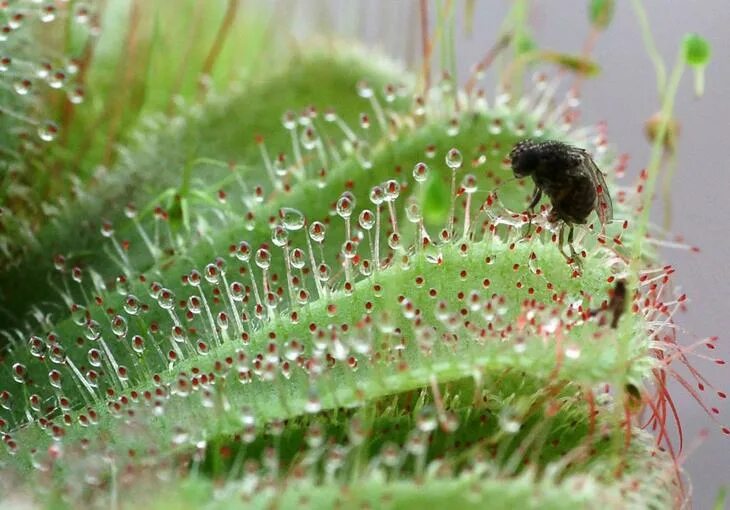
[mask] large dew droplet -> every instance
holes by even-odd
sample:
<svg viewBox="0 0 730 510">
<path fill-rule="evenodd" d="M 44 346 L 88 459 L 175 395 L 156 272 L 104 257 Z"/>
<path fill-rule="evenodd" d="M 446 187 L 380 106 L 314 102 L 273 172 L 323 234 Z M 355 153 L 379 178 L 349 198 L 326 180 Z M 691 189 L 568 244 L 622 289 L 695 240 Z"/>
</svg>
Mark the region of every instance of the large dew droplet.
<svg viewBox="0 0 730 510">
<path fill-rule="evenodd" d="M 305 223 L 305 218 L 301 211 L 293 208 L 286 207 L 280 209 L 279 216 L 285 229 L 292 231 L 296 231 L 302 229 Z"/>
</svg>

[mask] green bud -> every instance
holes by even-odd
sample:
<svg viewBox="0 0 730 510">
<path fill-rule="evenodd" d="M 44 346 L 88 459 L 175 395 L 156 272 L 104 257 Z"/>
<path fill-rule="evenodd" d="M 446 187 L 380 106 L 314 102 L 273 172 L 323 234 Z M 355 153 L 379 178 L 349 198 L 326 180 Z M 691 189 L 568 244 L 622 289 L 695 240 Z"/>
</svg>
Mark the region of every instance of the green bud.
<svg viewBox="0 0 730 510">
<path fill-rule="evenodd" d="M 615 7 L 615 3 L 614 0 L 590 0 L 589 9 L 589 19 L 591 24 L 598 30 L 605 30 L 612 20 Z"/>
<path fill-rule="evenodd" d="M 565 69 L 589 78 L 597 76 L 600 72 L 600 66 L 595 62 L 587 58 L 581 56 L 549 51 L 545 51 L 540 54 L 538 59 L 545 62 L 551 62 Z"/>
<path fill-rule="evenodd" d="M 708 41 L 699 35 L 694 33 L 692 34 L 687 34 L 683 41 L 683 53 L 685 61 L 688 64 L 695 67 L 703 67 L 708 64 L 711 56 L 711 47 Z"/>
<path fill-rule="evenodd" d="M 529 53 L 537 49 L 537 45 L 536 41 L 532 37 L 532 36 L 525 32 L 520 32 L 515 38 L 515 50 L 518 55 Z"/>
</svg>

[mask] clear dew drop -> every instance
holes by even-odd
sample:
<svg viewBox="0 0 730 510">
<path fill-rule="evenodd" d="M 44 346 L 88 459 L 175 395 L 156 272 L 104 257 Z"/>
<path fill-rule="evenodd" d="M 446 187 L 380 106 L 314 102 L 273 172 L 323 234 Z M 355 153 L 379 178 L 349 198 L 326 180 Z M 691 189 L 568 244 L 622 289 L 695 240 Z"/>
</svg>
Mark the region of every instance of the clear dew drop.
<svg viewBox="0 0 730 510">
<path fill-rule="evenodd" d="M 56 19 L 56 9 L 54 5 L 50 3 L 41 6 L 39 13 L 39 19 L 44 23 L 50 23 Z"/>
<path fill-rule="evenodd" d="M 357 255 L 358 243 L 351 240 L 347 240 L 342 244 L 341 251 L 342 255 L 347 259 L 352 259 Z"/>
<path fill-rule="evenodd" d="M 14 403 L 13 394 L 6 390 L 3 390 L 0 394 L 0 407 L 6 410 L 11 410 Z"/>
<path fill-rule="evenodd" d="M 111 322 L 111 328 L 114 335 L 120 338 L 122 338 L 126 336 L 128 329 L 127 321 L 124 317 L 120 315 L 115 315 Z"/>
<path fill-rule="evenodd" d="M 336 204 L 336 212 L 341 218 L 345 219 L 349 218 L 352 214 L 355 204 L 354 199 L 346 195 L 342 195 L 338 200 Z"/>
<path fill-rule="evenodd" d="M 100 337 L 101 333 L 101 327 L 99 323 L 92 319 L 86 323 L 86 327 L 84 333 L 87 339 L 91 341 L 95 341 Z"/>
<path fill-rule="evenodd" d="M 278 177 L 282 178 L 286 176 L 288 172 L 288 167 L 285 154 L 280 154 L 274 159 L 273 166 L 275 172 Z M 262 200 L 257 196 L 253 199 L 260 204 Z"/>
<path fill-rule="evenodd" d="M 302 145 L 305 150 L 312 150 L 316 147 L 319 140 L 318 134 L 314 128 L 310 126 L 304 129 L 301 134 L 301 141 Z"/>
<path fill-rule="evenodd" d="M 414 115 L 418 117 L 422 117 L 426 114 L 425 101 L 422 96 L 415 96 L 414 98 L 413 111 Z"/>
<path fill-rule="evenodd" d="M 46 345 L 40 337 L 33 335 L 28 341 L 28 349 L 31 355 L 37 358 L 43 355 L 46 349 Z"/>
<path fill-rule="evenodd" d="M 54 346 L 50 351 L 49 356 L 52 362 L 56 364 L 64 364 L 66 361 L 66 357 L 65 350 L 60 346 Z"/>
<path fill-rule="evenodd" d="M 12 366 L 12 375 L 14 380 L 19 383 L 24 383 L 26 378 L 27 370 L 24 364 L 18 363 L 14 363 Z"/>
<path fill-rule="evenodd" d="M 271 235 L 271 239 L 273 244 L 278 247 L 283 247 L 287 245 L 288 241 L 288 233 L 283 225 L 276 225 L 272 230 Z"/>
<path fill-rule="evenodd" d="M 134 352 L 138 354 L 142 354 L 144 351 L 144 339 L 141 335 L 136 335 L 132 337 L 131 346 Z"/>
<path fill-rule="evenodd" d="M 359 263 L 359 268 L 360 274 L 364 277 L 368 277 L 372 275 L 373 271 L 373 266 L 370 260 L 368 259 L 362 259 L 360 265 Z"/>
<path fill-rule="evenodd" d="M 405 208 L 408 221 L 412 223 L 418 223 L 422 220 L 422 215 L 419 201 L 414 196 L 410 196 L 408 200 Z"/>
<path fill-rule="evenodd" d="M 46 121 L 39 126 L 37 131 L 39 137 L 42 141 L 49 142 L 55 140 L 58 135 L 59 130 L 58 126 L 54 122 Z"/>
<path fill-rule="evenodd" d="M 371 124 L 370 118 L 367 114 L 363 113 L 361 113 L 359 118 L 359 122 L 360 126 L 363 130 L 367 130 L 370 128 Z"/>
<path fill-rule="evenodd" d="M 416 424 L 418 429 L 422 432 L 431 432 L 435 430 L 437 426 L 437 415 L 434 406 L 426 405 L 420 410 L 416 419 Z"/>
<path fill-rule="evenodd" d="M 224 312 L 219 312 L 216 317 L 216 321 L 220 329 L 224 331 L 228 329 L 229 325 L 228 315 Z"/>
<path fill-rule="evenodd" d="M 239 282 L 235 281 L 230 283 L 229 288 L 230 295 L 232 299 L 236 302 L 240 302 L 244 299 L 245 295 L 245 287 Z M 188 301 L 188 309 L 193 313 L 197 313 L 190 309 L 190 301 Z"/>
<path fill-rule="evenodd" d="M 413 171 L 413 177 L 415 181 L 421 183 L 425 182 L 428 178 L 429 173 L 429 169 L 426 163 L 420 162 L 414 166 Z"/>
<path fill-rule="evenodd" d="M 297 294 L 297 303 L 300 305 L 306 305 L 309 301 L 310 294 L 308 293 L 310 292 L 305 289 L 300 289 Z"/>
<path fill-rule="evenodd" d="M 309 235 L 312 241 L 318 243 L 322 243 L 325 238 L 325 226 L 321 222 L 315 221 L 310 226 L 309 231 Z"/>
<path fill-rule="evenodd" d="M 136 296 L 132 294 L 128 294 L 125 299 L 123 307 L 126 313 L 133 316 L 139 312 L 140 306 L 139 300 Z"/>
<path fill-rule="evenodd" d="M 74 15 L 74 19 L 77 23 L 81 24 L 85 24 L 89 21 L 90 13 L 88 7 L 83 4 L 77 5 L 75 11 Z"/>
<path fill-rule="evenodd" d="M 207 282 L 214 285 L 219 283 L 220 277 L 220 271 L 216 264 L 211 263 L 206 265 L 204 272 L 204 276 Z"/>
<path fill-rule="evenodd" d="M 270 266 L 271 260 L 271 256 L 270 251 L 264 248 L 260 248 L 260 249 L 256 251 L 255 258 L 255 263 L 259 268 L 263 270 L 267 270 Z"/>
<path fill-rule="evenodd" d="M 385 194 L 384 189 L 380 186 L 373 186 L 370 191 L 369 197 L 371 202 L 375 205 L 380 205 L 384 202 L 385 198 Z"/>
<path fill-rule="evenodd" d="M 235 256 L 239 261 L 243 262 L 247 262 L 250 260 L 251 252 L 251 247 L 249 243 L 245 241 L 239 243 L 235 252 Z"/>
<path fill-rule="evenodd" d="M 396 98 L 397 88 L 395 85 L 388 83 L 383 86 L 383 92 L 384 98 L 387 103 L 391 103 L 395 101 Z"/>
<path fill-rule="evenodd" d="M 47 78 L 47 82 L 50 87 L 54 89 L 59 89 L 63 87 L 65 83 L 66 79 L 65 73 L 60 71 L 56 71 L 49 74 Z"/>
<path fill-rule="evenodd" d="M 309 394 L 309 396 L 305 404 L 305 411 L 308 413 L 313 414 L 321 411 L 322 407 L 321 401 L 316 391 L 312 389 Z"/>
<path fill-rule="evenodd" d="M 279 210 L 279 216 L 285 229 L 289 231 L 297 231 L 303 228 L 305 224 L 305 218 L 300 210 L 286 207 Z"/>
<path fill-rule="evenodd" d="M 112 223 L 108 221 L 103 221 L 101 224 L 101 228 L 99 229 L 101 232 L 102 237 L 111 238 L 114 234 L 114 225 L 110 224 Z"/>
<path fill-rule="evenodd" d="M 331 270 L 328 264 L 323 263 L 318 266 L 316 276 L 319 280 L 324 283 L 328 282 L 331 276 Z"/>
<path fill-rule="evenodd" d="M 178 326 L 173 326 L 171 329 L 171 338 L 176 342 L 181 344 L 184 343 L 185 339 L 185 333 L 182 327 Z"/>
<path fill-rule="evenodd" d="M 299 248 L 294 248 L 290 253 L 290 262 L 293 268 L 297 269 L 301 269 L 305 266 L 306 258 L 305 252 Z"/>
<path fill-rule="evenodd" d="M 90 365 L 97 368 L 101 366 L 102 360 L 102 356 L 100 351 L 95 348 L 91 348 L 87 353 L 87 358 Z"/>
<path fill-rule="evenodd" d="M 296 114 L 292 111 L 286 111 L 282 116 L 282 124 L 286 130 L 292 130 L 296 128 L 297 122 L 297 118 Z"/>
<path fill-rule="evenodd" d="M 448 120 L 446 131 L 447 135 L 453 137 L 458 135 L 460 131 L 460 123 L 459 118 L 455 117 Z"/>
<path fill-rule="evenodd" d="M 398 251 L 401 247 L 402 246 L 400 237 L 397 233 L 393 232 L 388 237 L 388 243 L 389 247 L 395 251 Z"/>
<path fill-rule="evenodd" d="M 8 26 L 13 30 L 17 30 L 21 26 L 23 21 L 24 21 L 25 16 L 21 13 L 17 13 L 9 17 L 8 22 Z"/>
<path fill-rule="evenodd" d="M 390 179 L 383 184 L 384 196 L 385 201 L 392 202 L 398 198 L 400 194 L 400 184 L 395 180 Z"/>
<path fill-rule="evenodd" d="M 476 177 L 472 174 L 467 174 L 462 180 L 461 187 L 465 193 L 470 194 L 474 194 L 477 190 L 477 181 Z"/>
<path fill-rule="evenodd" d="M 358 223 L 362 229 L 368 231 L 372 229 L 375 223 L 375 217 L 373 213 L 369 210 L 365 209 L 360 214 L 358 218 Z"/>
<path fill-rule="evenodd" d="M 61 382 L 61 372 L 60 372 L 54 368 L 54 369 L 48 372 L 48 382 L 56 389 L 60 390 L 62 385 Z"/>
<path fill-rule="evenodd" d="M 162 309 L 170 310 L 174 307 L 175 303 L 175 298 L 174 294 L 171 290 L 167 289 L 161 289 L 161 290 L 157 298 L 159 304 Z"/>
<path fill-rule="evenodd" d="M 246 405 L 241 408 L 239 416 L 240 421 L 243 426 L 250 427 L 255 425 L 255 412 L 251 406 Z"/>
<path fill-rule="evenodd" d="M 69 91 L 67 95 L 68 99 L 72 104 L 77 105 L 83 103 L 85 97 L 85 93 L 83 89 L 79 87 L 76 87 Z"/>
<path fill-rule="evenodd" d="M 364 81 L 359 81 L 356 86 L 358 95 L 363 98 L 369 98 L 373 97 L 374 93 L 373 89 L 368 82 Z"/>
<path fill-rule="evenodd" d="M 500 427 L 505 433 L 512 434 L 519 432 L 521 425 L 516 416 L 513 409 L 509 407 L 505 407 L 500 413 L 498 418 L 498 422 Z"/>
<path fill-rule="evenodd" d="M 408 438 L 405 445 L 408 452 L 415 456 L 420 456 L 425 454 L 427 449 L 427 440 L 423 433 L 417 430 L 414 430 L 409 433 Z"/>
<path fill-rule="evenodd" d="M 183 445 L 187 443 L 190 437 L 188 431 L 184 428 L 178 425 L 173 428 L 171 440 L 172 444 L 178 446 Z"/>
<path fill-rule="evenodd" d="M 446 165 L 453 170 L 459 169 L 462 166 L 463 160 L 461 152 L 455 148 L 451 148 L 447 153 L 445 159 Z"/>
<path fill-rule="evenodd" d="M 190 312 L 197 315 L 201 312 L 202 306 L 202 302 L 199 296 L 193 295 L 188 298 L 187 303 L 187 307 Z"/>
</svg>

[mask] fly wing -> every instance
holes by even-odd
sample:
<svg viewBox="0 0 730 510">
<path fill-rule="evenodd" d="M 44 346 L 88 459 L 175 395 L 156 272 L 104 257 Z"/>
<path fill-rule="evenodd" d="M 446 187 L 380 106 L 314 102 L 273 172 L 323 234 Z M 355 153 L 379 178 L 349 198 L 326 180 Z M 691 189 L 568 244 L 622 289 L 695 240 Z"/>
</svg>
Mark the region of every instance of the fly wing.
<svg viewBox="0 0 730 510">
<path fill-rule="evenodd" d="M 613 209 L 612 202 L 604 176 L 602 172 L 597 166 L 590 155 L 584 151 L 584 159 L 583 163 L 595 186 L 597 196 L 596 211 L 602 225 L 609 223 L 613 218 Z"/>
</svg>

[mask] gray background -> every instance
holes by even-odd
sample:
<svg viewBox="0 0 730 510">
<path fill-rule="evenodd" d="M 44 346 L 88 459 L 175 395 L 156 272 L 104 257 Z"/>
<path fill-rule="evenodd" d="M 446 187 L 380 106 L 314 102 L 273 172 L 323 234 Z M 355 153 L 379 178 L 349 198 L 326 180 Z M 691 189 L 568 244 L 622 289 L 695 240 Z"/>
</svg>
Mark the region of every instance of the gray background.
<svg viewBox="0 0 730 510">
<path fill-rule="evenodd" d="M 730 0 L 643 0 L 657 45 L 671 71 L 683 34 L 695 30 L 712 42 L 713 58 L 707 72 L 706 94 L 700 101 L 694 98 L 691 73 L 686 74 L 675 106 L 682 128 L 672 198 L 674 206 L 673 233 L 684 235 L 688 243 L 701 247 L 699 254 L 678 250 L 664 250 L 664 258 L 678 269 L 674 279 L 690 297 L 689 310 L 677 318 L 681 325 L 698 337 L 720 335 L 716 356 L 730 359 L 730 304 L 730 269 L 727 262 L 730 251 L 730 164 L 730 9 Z M 649 148 L 643 133 L 644 121 L 659 108 L 654 70 L 643 45 L 639 26 L 628 0 L 618 0 L 613 23 L 598 41 L 593 54 L 603 69 L 598 79 L 585 83 L 582 92 L 582 122 L 586 124 L 606 120 L 610 141 L 620 152 L 628 152 L 631 157 L 626 184 L 648 162 Z M 314 27 L 337 31 L 345 38 L 355 37 L 411 64 L 417 62 L 418 36 L 417 0 L 388 0 L 330 1 L 314 0 L 288 3 L 289 14 L 300 20 L 298 35 L 306 38 Z M 686 391 L 674 383 L 673 391 L 685 429 L 686 470 L 692 479 L 694 508 L 711 509 L 720 485 L 730 486 L 730 438 L 724 435 Z M 531 22 L 533 33 L 541 47 L 572 52 L 580 51 L 589 30 L 586 11 L 588 0 L 535 0 Z M 491 46 L 510 3 L 506 0 L 476 0 L 474 31 L 469 37 L 462 28 L 456 31 L 457 54 L 460 78 L 466 76 L 470 68 Z M 694 363 L 719 389 L 730 392 L 730 365 L 722 367 L 700 359 Z M 705 403 L 719 407 L 722 424 L 730 424 L 730 401 L 718 401 L 713 391 L 706 391 Z M 454 0 L 459 26 L 463 27 L 464 0 Z M 661 203 L 656 203 L 654 219 L 661 222 Z M 710 432 L 706 440 L 699 439 L 702 429 Z M 692 338 L 684 334 L 684 343 L 692 343 Z M 711 353 L 702 347 L 701 354 Z"/>
</svg>

